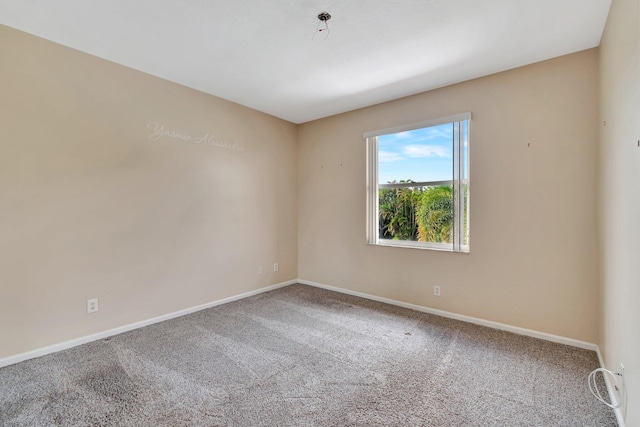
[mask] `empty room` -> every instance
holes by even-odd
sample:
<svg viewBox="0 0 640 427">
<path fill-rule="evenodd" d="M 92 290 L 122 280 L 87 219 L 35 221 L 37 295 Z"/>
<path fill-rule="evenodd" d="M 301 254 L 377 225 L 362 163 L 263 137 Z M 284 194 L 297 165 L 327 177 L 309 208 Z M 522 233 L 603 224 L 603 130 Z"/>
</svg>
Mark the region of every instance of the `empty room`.
<svg viewBox="0 0 640 427">
<path fill-rule="evenodd" d="M 441 0 L 87 1 L 0 0 L 0 426 L 640 426 L 640 0 Z"/>
</svg>

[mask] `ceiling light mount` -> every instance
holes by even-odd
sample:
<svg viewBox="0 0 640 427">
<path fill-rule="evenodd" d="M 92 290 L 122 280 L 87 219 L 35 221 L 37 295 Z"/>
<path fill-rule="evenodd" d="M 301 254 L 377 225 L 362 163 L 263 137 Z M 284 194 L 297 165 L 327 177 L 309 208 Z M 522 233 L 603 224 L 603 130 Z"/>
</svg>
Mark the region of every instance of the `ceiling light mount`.
<svg viewBox="0 0 640 427">
<path fill-rule="evenodd" d="M 324 33 L 324 41 L 328 38 L 330 30 L 327 22 L 331 19 L 331 15 L 327 12 L 322 12 L 317 15 L 318 20 L 318 24 L 316 30 L 313 35 L 312 40 L 314 40 L 317 33 Z"/>
<path fill-rule="evenodd" d="M 327 12 L 322 12 L 318 14 L 317 18 L 321 21 L 325 22 L 331 19 L 331 15 Z"/>
</svg>

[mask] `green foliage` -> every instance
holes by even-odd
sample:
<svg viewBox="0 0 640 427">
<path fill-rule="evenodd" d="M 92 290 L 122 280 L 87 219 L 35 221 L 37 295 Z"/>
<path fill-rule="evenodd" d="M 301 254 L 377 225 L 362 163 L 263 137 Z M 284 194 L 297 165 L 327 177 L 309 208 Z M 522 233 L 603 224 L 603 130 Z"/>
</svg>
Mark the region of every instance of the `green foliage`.
<svg viewBox="0 0 640 427">
<path fill-rule="evenodd" d="M 379 236 L 384 239 L 405 240 L 417 240 L 418 234 L 418 226 L 416 216 L 417 206 L 421 196 L 422 190 L 418 188 L 403 188 L 399 189 L 379 189 Z M 403 182 L 412 182 L 410 181 L 400 181 Z"/>
<path fill-rule="evenodd" d="M 437 186 L 426 189 L 422 194 L 418 207 L 417 215 L 418 227 L 418 240 L 424 242 L 450 243 L 452 238 L 453 210 L 453 188 L 450 186 Z"/>
<path fill-rule="evenodd" d="M 433 187 L 421 187 L 394 189 L 379 189 L 379 235 L 382 239 L 405 240 L 440 243 L 451 243 L 452 239 L 453 214 L 453 186 L 437 186 Z M 402 183 L 413 182 L 409 180 L 399 182 Z"/>
</svg>

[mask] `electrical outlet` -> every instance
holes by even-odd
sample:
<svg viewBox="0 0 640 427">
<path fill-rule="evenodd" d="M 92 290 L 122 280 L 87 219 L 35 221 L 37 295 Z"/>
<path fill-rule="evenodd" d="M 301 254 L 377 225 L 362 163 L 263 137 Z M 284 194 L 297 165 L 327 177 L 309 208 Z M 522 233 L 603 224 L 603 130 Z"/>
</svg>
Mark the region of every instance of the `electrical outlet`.
<svg viewBox="0 0 640 427">
<path fill-rule="evenodd" d="M 261 275 L 263 274 L 263 268 L 261 265 L 259 268 L 258 274 Z"/>
<path fill-rule="evenodd" d="M 441 297 L 441 291 L 440 286 L 434 286 L 434 295 L 439 297 L 440 295 Z"/>
<path fill-rule="evenodd" d="M 278 268 L 278 263 L 274 263 L 273 267 L 273 271 L 276 272 L 278 271 L 279 267 Z"/>
<path fill-rule="evenodd" d="M 87 300 L 87 313 L 93 313 L 98 311 L 99 309 L 98 299 L 97 298 L 95 299 L 91 299 Z"/>
</svg>

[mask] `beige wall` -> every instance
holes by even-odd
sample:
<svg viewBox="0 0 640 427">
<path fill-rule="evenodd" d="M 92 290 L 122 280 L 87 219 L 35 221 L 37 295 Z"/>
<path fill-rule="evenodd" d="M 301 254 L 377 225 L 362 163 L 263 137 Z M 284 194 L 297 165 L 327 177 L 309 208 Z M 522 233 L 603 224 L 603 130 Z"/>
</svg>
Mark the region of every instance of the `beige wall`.
<svg viewBox="0 0 640 427">
<path fill-rule="evenodd" d="M 300 278 L 370 294 L 595 343 L 598 336 L 596 215 L 597 93 L 598 53 L 594 49 L 302 125 L 298 137 L 298 237 Z M 365 146 L 363 132 L 466 112 L 474 114 L 470 127 L 471 199 L 471 254 L 465 254 L 414 249 L 368 246 L 365 242 Z M 433 285 L 442 287 L 442 297 L 433 297 Z"/>
<path fill-rule="evenodd" d="M 298 126 L 223 100 L 0 26 L 0 238 L 0 358 L 260 288 L 296 277 L 394 299 L 595 343 L 600 333 L 596 202 L 598 50 L 590 50 Z M 362 132 L 471 111 L 471 254 L 370 246 L 365 244 L 365 151 Z M 614 333 L 626 317 L 615 314 L 632 288 L 618 289 L 618 276 L 638 279 L 620 264 L 620 253 L 630 253 L 633 240 L 617 228 L 615 236 L 605 240 L 604 342 L 613 362 L 622 355 L 626 336 Z M 601 185 L 608 189 L 634 181 L 633 156 L 607 146 L 627 134 L 604 136 Z M 604 110 L 631 123 L 617 99 L 628 95 L 614 76 L 624 64 L 622 49 L 604 46 L 603 59 Z M 609 191 L 602 219 L 622 215 L 630 225 L 634 215 L 616 207 L 624 201 Z M 153 121 L 192 140 L 164 136 L 152 141 Z M 197 138 L 209 134 L 219 142 L 234 142 L 244 150 L 195 143 Z M 100 298 L 100 313 L 87 315 L 85 306 L 87 298 Z M 619 37 L 616 24 L 609 22 L 607 40 Z M 441 298 L 431 296 L 435 283 L 443 288 Z M 272 263 L 279 262 L 279 273 L 272 273 Z"/>
<path fill-rule="evenodd" d="M 640 232 L 640 133 L 640 0 L 614 0 L 600 48 L 601 70 L 600 100 L 601 108 L 601 134 L 599 174 L 600 194 L 600 231 L 602 254 L 602 309 L 604 329 L 601 347 L 603 351 L 607 368 L 618 371 L 621 362 L 625 364 L 625 381 L 628 393 L 627 426 L 640 426 L 640 309 Z"/>
<path fill-rule="evenodd" d="M 297 277 L 295 126 L 265 114 L 0 26 L 0 275 L 0 358 L 257 289 Z M 193 138 L 187 141 L 165 136 L 152 142 L 150 121 Z M 243 151 L 194 142 L 208 133 L 220 142 L 235 142 Z M 99 298 L 100 312 L 86 314 L 86 299 Z M 273 273 L 272 263 L 279 262 L 279 273 Z M 258 275 L 259 265 L 264 266 L 264 275 Z"/>
</svg>

